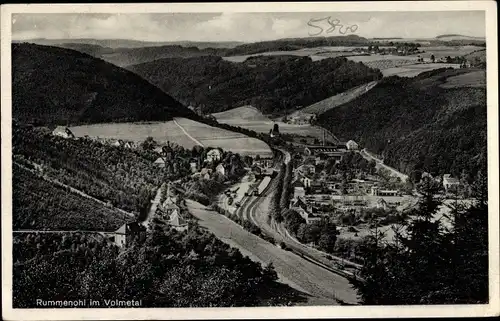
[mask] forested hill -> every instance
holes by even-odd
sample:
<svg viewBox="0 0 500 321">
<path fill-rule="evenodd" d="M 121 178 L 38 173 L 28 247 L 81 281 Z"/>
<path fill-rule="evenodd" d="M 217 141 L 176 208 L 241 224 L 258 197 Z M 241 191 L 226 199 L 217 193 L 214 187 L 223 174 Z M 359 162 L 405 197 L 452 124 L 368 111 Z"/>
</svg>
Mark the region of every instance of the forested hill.
<svg viewBox="0 0 500 321">
<path fill-rule="evenodd" d="M 437 174 L 451 173 L 455 175 L 465 175 L 470 178 L 482 164 L 486 163 L 486 144 L 487 140 L 486 89 L 482 87 L 466 87 L 455 80 L 452 86 L 441 87 L 448 77 L 465 71 L 440 70 L 411 78 L 388 77 L 384 79 L 374 88 L 364 95 L 344 105 L 326 112 L 318 120 L 322 126 L 330 130 L 341 139 L 353 139 L 369 150 L 384 156 L 384 162 L 408 174 L 418 176 L 420 172 L 413 169 L 433 172 Z"/>
<path fill-rule="evenodd" d="M 369 68 L 361 63 L 356 63 L 343 58 L 331 58 L 313 62 L 309 57 L 283 56 L 262 56 L 252 57 L 241 63 L 228 62 L 219 57 L 209 56 L 189 58 L 174 58 L 162 59 L 138 65 L 129 66 L 128 69 L 140 75 L 184 104 L 199 107 L 205 113 L 214 113 L 245 105 L 251 105 L 256 107 L 264 113 L 273 113 L 296 108 L 300 106 L 306 106 L 351 88 L 383 77 L 379 70 Z"/>
<path fill-rule="evenodd" d="M 12 45 L 12 105 L 13 117 L 23 122 L 47 124 L 68 124 L 158 120 L 168 120 L 175 116 L 192 117 L 193 113 L 177 101 L 135 74 L 98 59 L 76 51 L 55 47 L 23 43 Z"/>
</svg>

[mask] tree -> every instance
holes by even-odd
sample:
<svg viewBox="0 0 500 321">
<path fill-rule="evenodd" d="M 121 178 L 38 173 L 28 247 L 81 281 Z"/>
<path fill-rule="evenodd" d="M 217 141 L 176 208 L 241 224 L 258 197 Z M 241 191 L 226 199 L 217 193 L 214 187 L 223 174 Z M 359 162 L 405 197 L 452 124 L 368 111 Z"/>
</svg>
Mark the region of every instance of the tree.
<svg viewBox="0 0 500 321">
<path fill-rule="evenodd" d="M 403 228 L 396 231 L 395 243 L 384 243 L 377 232 L 364 243 L 362 251 L 365 261 L 360 275 L 365 282 L 352 281 L 365 304 L 434 304 L 457 303 L 477 303 L 486 302 L 488 298 L 487 204 L 484 200 L 485 179 L 478 176 L 474 191 L 478 201 L 470 206 L 455 206 L 448 218 L 452 228 L 445 228 L 442 221 L 433 219 L 441 202 L 433 196 L 438 187 L 429 179 L 425 178 L 421 188 L 423 195 L 418 207 L 413 213 L 416 217 Z"/>
<path fill-rule="evenodd" d="M 149 136 L 148 136 L 144 142 L 143 141 L 142 146 L 143 150 L 148 151 L 152 151 L 157 145 L 158 144 L 154 141 L 153 137 Z"/>
<path fill-rule="evenodd" d="M 433 55 L 431 55 L 431 62 L 434 63 L 435 61 L 435 56 Z"/>
</svg>

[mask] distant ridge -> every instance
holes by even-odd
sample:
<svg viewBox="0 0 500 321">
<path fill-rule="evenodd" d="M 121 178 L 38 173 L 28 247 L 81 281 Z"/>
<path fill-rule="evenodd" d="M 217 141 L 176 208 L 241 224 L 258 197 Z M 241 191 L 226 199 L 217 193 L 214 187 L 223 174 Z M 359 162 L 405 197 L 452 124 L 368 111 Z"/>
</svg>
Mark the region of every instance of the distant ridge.
<svg viewBox="0 0 500 321">
<path fill-rule="evenodd" d="M 13 43 L 20 43 L 24 42 L 42 45 L 60 45 L 66 43 L 80 44 L 97 45 L 103 47 L 108 47 L 113 49 L 122 48 L 131 48 L 152 47 L 170 45 L 176 45 L 203 48 L 232 48 L 244 43 L 242 42 L 225 41 L 223 42 L 207 42 L 185 41 L 161 41 L 157 42 L 153 41 L 142 41 L 126 39 L 94 39 L 90 38 L 68 39 L 57 39 L 35 38 L 34 39 L 20 40 L 12 40 Z"/>
<path fill-rule="evenodd" d="M 458 34 L 446 34 L 444 35 L 440 35 L 435 37 L 436 39 L 444 41 L 457 40 L 469 40 L 484 41 L 486 40 L 485 37 L 480 37 L 470 36 Z"/>
</svg>

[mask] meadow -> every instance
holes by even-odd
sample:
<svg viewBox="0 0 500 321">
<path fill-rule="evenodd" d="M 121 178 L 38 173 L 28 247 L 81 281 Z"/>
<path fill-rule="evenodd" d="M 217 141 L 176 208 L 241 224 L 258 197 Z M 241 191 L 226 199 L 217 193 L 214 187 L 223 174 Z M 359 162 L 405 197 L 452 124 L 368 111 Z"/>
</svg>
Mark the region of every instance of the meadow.
<svg viewBox="0 0 500 321">
<path fill-rule="evenodd" d="M 264 115 L 252 106 L 245 106 L 236 108 L 223 112 L 212 114 L 221 123 L 225 123 L 230 125 L 244 128 L 261 133 L 268 133 L 273 128 L 274 124 L 278 124 L 280 133 L 284 133 L 306 136 L 312 136 L 318 138 L 322 138 L 323 134 L 323 129 L 318 127 L 306 124 L 304 125 L 288 124 L 278 120 L 272 120 Z"/>
<path fill-rule="evenodd" d="M 420 49 L 423 53 L 412 55 L 414 56 L 421 55 L 419 56 L 425 59 L 430 59 L 433 54 L 436 59 L 442 58 L 461 56 L 467 55 L 480 50 L 484 50 L 484 47 L 477 46 L 473 46 L 469 45 L 470 46 L 447 46 L 425 47 L 421 47 Z"/>
<path fill-rule="evenodd" d="M 386 77 L 393 76 L 395 75 L 401 77 L 413 77 L 418 75 L 423 72 L 430 71 L 435 69 L 444 68 L 453 68 L 457 69 L 461 66 L 459 64 L 437 63 L 428 63 L 430 64 L 423 63 L 425 64 L 420 64 L 404 65 L 400 67 L 386 68 L 388 69 L 381 70 L 385 78 Z"/>
<path fill-rule="evenodd" d="M 71 131 L 78 137 L 88 136 L 94 138 L 108 138 L 128 140 L 136 142 L 143 142 L 147 137 L 151 137 L 158 143 L 163 144 L 169 141 L 177 144 L 186 148 L 191 148 L 200 144 L 206 147 L 219 147 L 237 154 L 255 156 L 255 155 L 266 156 L 271 156 L 272 152 L 267 144 L 257 139 L 248 137 L 242 134 L 214 127 L 184 118 L 176 118 L 175 121 L 161 122 L 133 123 L 115 123 L 88 125 L 71 127 Z"/>
</svg>

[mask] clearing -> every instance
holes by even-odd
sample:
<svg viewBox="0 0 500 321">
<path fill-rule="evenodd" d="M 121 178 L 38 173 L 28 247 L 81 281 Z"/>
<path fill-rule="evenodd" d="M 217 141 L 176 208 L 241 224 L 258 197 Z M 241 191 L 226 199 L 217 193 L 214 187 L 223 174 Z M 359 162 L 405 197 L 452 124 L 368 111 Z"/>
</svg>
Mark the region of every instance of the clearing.
<svg viewBox="0 0 500 321">
<path fill-rule="evenodd" d="M 294 134 L 304 136 L 312 136 L 321 139 L 323 134 L 323 128 L 318 127 L 307 124 L 302 125 L 285 123 L 281 121 L 274 121 L 265 116 L 253 106 L 244 106 L 213 114 L 219 123 L 225 123 L 233 126 L 245 128 L 260 133 L 268 133 L 273 128 L 274 124 L 278 124 L 280 133 Z"/>
<path fill-rule="evenodd" d="M 372 81 L 372 82 L 353 88 L 347 91 L 328 98 L 313 104 L 302 109 L 299 111 L 306 113 L 321 114 L 331 109 L 341 105 L 350 101 L 362 95 L 374 87 L 377 83 L 377 81 Z"/>
<path fill-rule="evenodd" d="M 272 156 L 272 152 L 267 144 L 259 140 L 242 134 L 211 126 L 188 119 L 184 118 L 176 118 L 175 120 L 166 122 L 130 123 L 114 123 L 87 125 L 71 127 L 70 130 L 78 137 L 83 137 L 87 135 L 92 138 L 110 138 L 138 142 L 143 142 L 147 137 L 151 137 L 158 143 L 163 144 L 168 141 L 173 142 L 186 148 L 191 148 L 200 144 L 206 147 L 219 147 L 223 149 L 244 155 L 268 157 Z"/>
<path fill-rule="evenodd" d="M 439 86 L 445 88 L 471 87 L 486 87 L 486 70 L 479 70 L 447 78 L 445 83 Z"/>
</svg>

